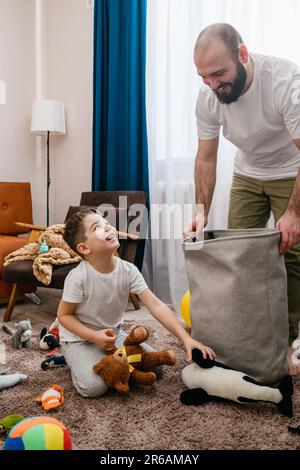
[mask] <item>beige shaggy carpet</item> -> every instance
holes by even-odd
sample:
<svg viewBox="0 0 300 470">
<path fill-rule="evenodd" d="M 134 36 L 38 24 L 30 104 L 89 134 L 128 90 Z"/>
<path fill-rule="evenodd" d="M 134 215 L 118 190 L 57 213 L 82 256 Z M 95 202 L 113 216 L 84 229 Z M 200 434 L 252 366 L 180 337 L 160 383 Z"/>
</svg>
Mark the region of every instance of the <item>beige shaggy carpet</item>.
<svg viewBox="0 0 300 470">
<path fill-rule="evenodd" d="M 288 432 L 288 424 L 300 425 L 300 378 L 295 379 L 294 408 L 295 417 L 291 420 L 281 416 L 275 406 L 267 404 L 240 405 L 232 403 L 210 403 L 200 407 L 188 407 L 181 404 L 179 399 L 180 393 L 184 388 L 180 373 L 184 365 L 184 351 L 175 339 L 156 322 L 151 320 L 143 323 L 150 328 L 152 334 L 150 343 L 157 349 L 173 348 L 177 354 L 178 361 L 175 367 L 165 367 L 161 378 L 152 386 L 148 388 L 133 387 L 128 395 L 121 395 L 113 391 L 99 399 L 84 399 L 79 396 L 72 385 L 69 371 L 67 367 L 52 369 L 44 371 L 39 367 L 44 355 L 38 345 L 37 331 L 32 349 L 15 350 L 10 347 L 8 335 L 1 331 L 0 338 L 7 345 L 7 366 L 13 372 L 18 371 L 29 375 L 28 381 L 12 388 L 0 391 L 0 420 L 10 414 L 19 413 L 27 417 L 47 414 L 36 402 L 36 397 L 47 388 L 56 383 L 64 389 L 65 401 L 63 406 L 48 414 L 62 421 L 69 429 L 72 439 L 74 449 L 129 450 L 137 449 L 150 450 L 258 449 L 263 450 L 291 449 L 300 450 L 300 436 Z M 0 448 L 3 448 L 4 439 L 0 439 Z M 133 323 L 127 322 L 126 329 L 130 327 Z"/>
</svg>

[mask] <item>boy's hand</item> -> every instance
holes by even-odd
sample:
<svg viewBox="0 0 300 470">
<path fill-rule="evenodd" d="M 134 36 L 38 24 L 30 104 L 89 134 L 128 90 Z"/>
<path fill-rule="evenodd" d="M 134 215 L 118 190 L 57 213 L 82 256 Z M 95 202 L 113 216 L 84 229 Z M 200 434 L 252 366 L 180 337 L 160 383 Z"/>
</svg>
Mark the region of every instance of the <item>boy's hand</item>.
<svg viewBox="0 0 300 470">
<path fill-rule="evenodd" d="M 112 329 L 106 329 L 102 330 L 99 330 L 94 333 L 93 342 L 103 350 L 108 352 L 114 349 L 114 344 L 116 340 L 116 336 L 114 330 Z"/>
<path fill-rule="evenodd" d="M 211 360 L 215 359 L 216 355 L 212 349 L 207 346 L 206 346 L 190 337 L 184 341 L 184 345 L 187 352 L 186 359 L 190 363 L 192 359 L 192 349 L 197 348 L 195 349 L 199 349 L 202 353 L 204 358 L 206 359 L 208 355 Z"/>
</svg>

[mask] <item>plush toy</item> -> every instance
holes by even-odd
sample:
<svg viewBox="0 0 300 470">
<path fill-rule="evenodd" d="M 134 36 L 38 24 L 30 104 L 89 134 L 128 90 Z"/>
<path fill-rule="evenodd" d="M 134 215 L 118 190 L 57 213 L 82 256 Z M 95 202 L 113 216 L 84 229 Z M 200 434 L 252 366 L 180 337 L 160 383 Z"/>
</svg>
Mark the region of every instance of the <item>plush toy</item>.
<svg viewBox="0 0 300 470">
<path fill-rule="evenodd" d="M 38 417 L 32 417 L 25 419 L 14 426 L 11 430 L 5 442 L 4 450 L 72 450 L 72 444 L 70 435 L 63 423 L 51 417 L 45 416 L 40 416 Z"/>
<path fill-rule="evenodd" d="M 59 339 L 59 323 L 57 317 L 50 327 L 48 332 L 46 327 L 43 328 L 40 334 L 40 344 L 39 342 L 40 349 L 45 350 L 50 350 L 61 347 L 60 346 Z"/>
<path fill-rule="evenodd" d="M 163 365 L 174 365 L 176 361 L 175 353 L 171 350 L 165 350 L 154 352 L 146 352 L 140 344 L 148 339 L 149 333 L 145 327 L 141 326 L 136 326 L 131 331 L 124 341 L 124 346 L 119 349 L 114 349 L 111 354 L 101 359 L 99 363 L 95 364 L 93 368 L 95 372 L 100 375 L 109 387 L 113 387 L 120 392 L 127 392 L 129 389 L 129 380 L 135 383 L 146 385 L 152 384 L 156 379 L 156 374 L 152 371 L 155 367 Z"/>
<path fill-rule="evenodd" d="M 300 437 L 300 425 L 296 427 L 290 426 L 288 427 L 288 431 L 294 434 L 298 434 Z"/>
<path fill-rule="evenodd" d="M 64 356 L 51 356 L 42 361 L 41 366 L 41 367 L 44 371 L 50 368 L 61 367 L 66 365 L 66 362 Z"/>
<path fill-rule="evenodd" d="M 285 417 L 293 418 L 293 406 L 292 401 L 293 387 L 292 378 L 289 376 L 284 377 L 277 388 L 259 384 L 252 378 L 241 372 L 233 370 L 222 364 L 210 359 L 204 359 L 201 351 L 197 349 L 193 349 L 192 356 L 194 363 L 185 367 L 182 372 L 182 380 L 189 389 L 182 392 L 180 396 L 181 402 L 186 405 L 199 405 L 213 400 L 218 401 L 225 399 L 241 403 L 247 403 L 260 401 L 274 403 Z"/>
<path fill-rule="evenodd" d="M 14 331 L 6 325 L 7 324 L 2 325 L 2 330 L 8 334 L 11 335 L 11 342 L 12 346 L 16 349 L 21 349 L 25 347 L 30 347 L 31 345 L 31 341 L 32 329 L 31 324 L 29 320 L 24 320 L 19 322 L 20 323 L 16 325 L 16 331 Z"/>
<path fill-rule="evenodd" d="M 3 434 L 7 434 L 16 424 L 25 419 L 25 417 L 21 415 L 8 415 L 10 416 L 6 416 L 3 420 L 0 421 L 0 435 Z"/>
<path fill-rule="evenodd" d="M 47 411 L 51 410 L 60 406 L 64 403 L 64 397 L 63 392 L 61 387 L 55 384 L 55 385 L 44 392 L 37 398 L 37 402 L 41 404 L 44 410 Z"/>
<path fill-rule="evenodd" d="M 19 383 L 26 381 L 28 377 L 27 375 L 19 373 L 9 374 L 7 374 L 7 370 L 0 370 L 0 390 L 11 387 Z"/>
</svg>

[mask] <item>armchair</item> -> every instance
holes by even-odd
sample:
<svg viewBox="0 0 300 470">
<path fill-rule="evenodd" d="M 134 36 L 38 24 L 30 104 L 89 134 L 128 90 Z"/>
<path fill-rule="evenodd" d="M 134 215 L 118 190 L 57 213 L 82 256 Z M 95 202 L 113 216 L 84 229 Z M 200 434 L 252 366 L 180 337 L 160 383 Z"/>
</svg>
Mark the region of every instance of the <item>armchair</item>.
<svg viewBox="0 0 300 470">
<path fill-rule="evenodd" d="M 18 182 L 0 182 L 0 303 L 6 303 L 10 297 L 13 285 L 4 281 L 3 276 L 3 265 L 5 256 L 17 249 L 22 247 L 29 242 L 29 228 L 15 225 L 13 221 L 18 220 L 32 225 L 32 207 L 30 183 Z M 36 289 L 31 283 L 25 283 L 19 291 L 20 294 L 32 292 Z"/>
</svg>

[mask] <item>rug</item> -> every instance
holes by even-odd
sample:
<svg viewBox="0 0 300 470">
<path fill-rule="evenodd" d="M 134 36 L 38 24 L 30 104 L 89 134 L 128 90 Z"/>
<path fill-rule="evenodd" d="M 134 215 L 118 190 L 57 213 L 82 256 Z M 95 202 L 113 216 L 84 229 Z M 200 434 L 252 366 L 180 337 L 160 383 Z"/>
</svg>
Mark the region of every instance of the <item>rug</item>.
<svg viewBox="0 0 300 470">
<path fill-rule="evenodd" d="M 5 343 L 7 352 L 7 366 L 14 372 L 18 371 L 29 375 L 28 381 L 24 383 L 0 392 L 0 419 L 10 414 L 21 414 L 25 416 L 47 415 L 36 401 L 41 392 L 55 384 L 61 385 L 65 396 L 65 403 L 59 408 L 47 414 L 62 422 L 69 428 L 74 449 L 121 450 L 197 450 L 252 449 L 267 450 L 289 449 L 300 450 L 300 436 L 288 433 L 288 425 L 300 425 L 300 378 L 294 379 L 294 418 L 290 420 L 282 416 L 273 404 L 252 404 L 242 405 L 231 403 L 210 403 L 197 407 L 188 407 L 181 404 L 179 399 L 180 393 L 184 388 L 180 373 L 185 364 L 185 352 L 177 340 L 154 320 L 143 322 L 152 332 L 148 342 L 156 349 L 171 348 L 176 352 L 178 360 L 174 367 L 165 367 L 159 380 L 149 388 L 135 386 L 126 396 L 110 390 L 107 395 L 98 399 L 86 399 L 79 396 L 72 385 L 69 369 L 65 367 L 44 371 L 39 367 L 45 355 L 38 347 L 38 332 L 34 332 L 33 347 L 19 351 L 12 349 L 9 343 L 9 338 L 4 332 L 0 331 L 0 339 Z M 133 325 L 130 321 L 125 324 L 127 330 Z M 0 439 L 0 448 L 3 448 L 4 439 Z"/>
</svg>

